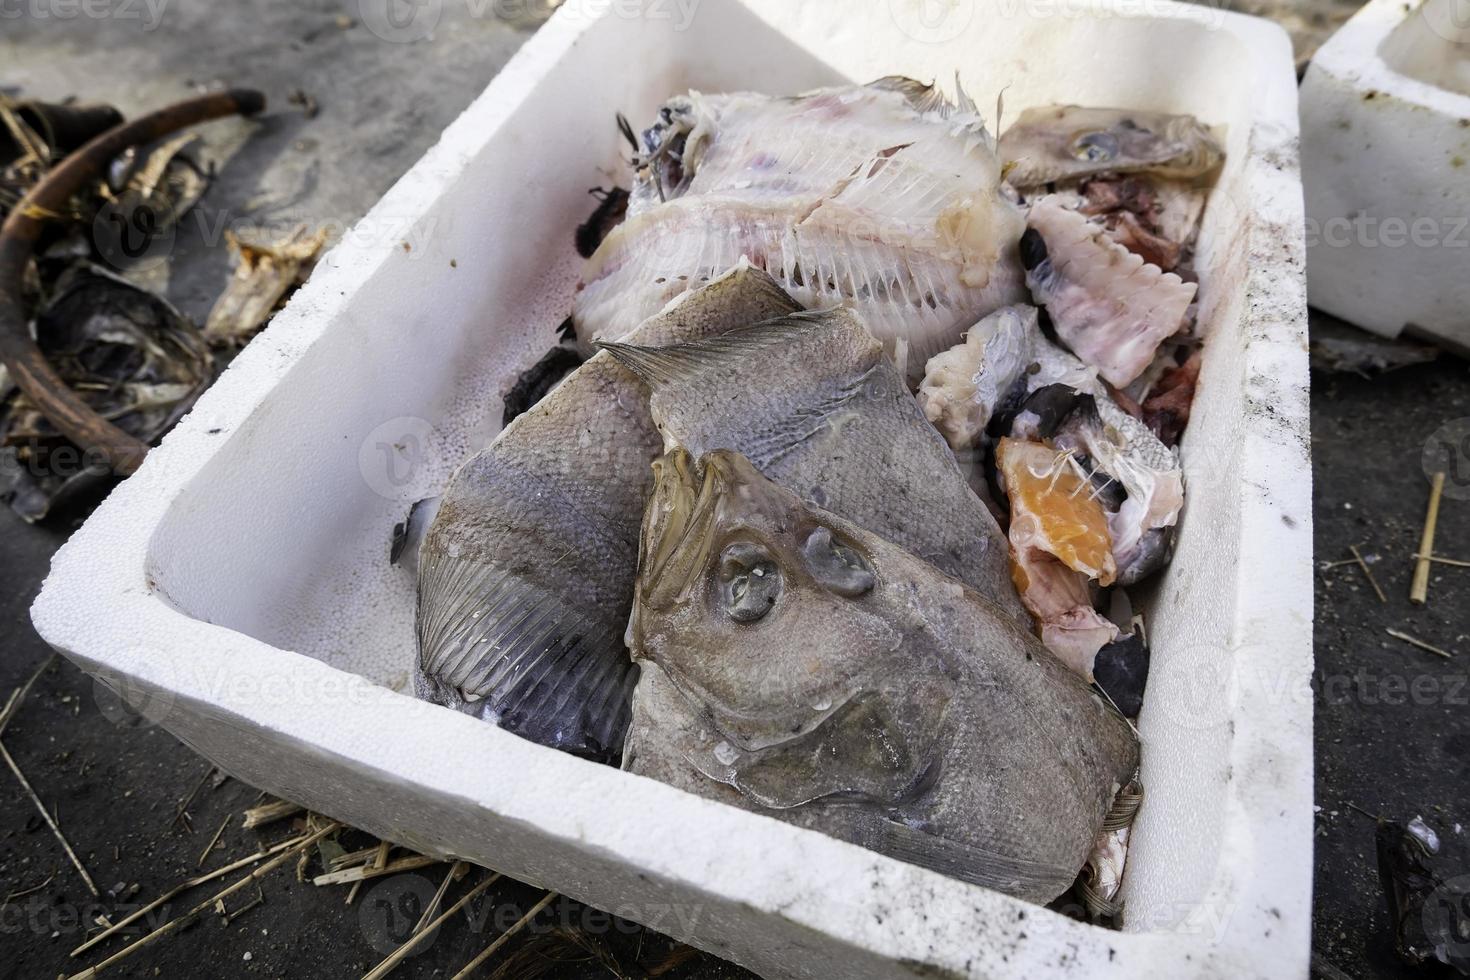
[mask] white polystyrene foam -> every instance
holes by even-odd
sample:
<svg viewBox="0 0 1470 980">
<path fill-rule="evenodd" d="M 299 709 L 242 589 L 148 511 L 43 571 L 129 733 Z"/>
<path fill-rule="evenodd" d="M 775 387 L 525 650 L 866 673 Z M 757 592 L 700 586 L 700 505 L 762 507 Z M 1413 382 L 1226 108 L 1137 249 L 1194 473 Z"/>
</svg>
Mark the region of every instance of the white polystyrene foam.
<svg viewBox="0 0 1470 980">
<path fill-rule="evenodd" d="M 1160 2 L 1017 4 L 1004 0 L 825 2 L 703 0 L 686 25 L 677 4 L 626 5 L 572 0 L 537 34 L 416 167 L 389 192 L 143 466 L 61 550 L 33 616 L 45 639 L 146 707 L 174 732 L 240 778 L 415 849 L 468 858 L 649 924 L 772 976 L 886 976 L 903 964 L 971 976 L 1304 975 L 1307 963 L 1311 856 L 1310 623 L 1310 512 L 1300 186 L 1295 165 L 1295 90 L 1289 42 L 1278 28 L 1246 17 Z M 412 581 L 386 561 L 390 531 L 417 498 L 438 492 L 455 464 L 494 435 L 506 385 L 550 346 L 576 280 L 570 233 L 594 205 L 586 189 L 624 178 L 614 112 L 645 120 L 666 95 L 684 88 L 786 91 L 897 72 L 948 83 L 955 71 L 982 106 L 1004 91 L 1007 118 L 1030 105 L 1069 100 L 1191 112 L 1224 131 L 1229 157 L 1207 210 L 1201 242 L 1202 327 L 1210 337 L 1184 458 L 1190 493 L 1175 560 L 1147 603 L 1155 667 L 1141 720 L 1147 800 L 1133 839 L 1125 933 L 1104 931 L 822 836 L 532 745 L 483 723 L 399 694 L 412 661 Z"/>
<path fill-rule="evenodd" d="M 1470 348 L 1470 280 L 1464 273 L 1470 253 L 1470 73 L 1465 56 L 1470 27 L 1464 24 L 1459 0 L 1372 0 L 1323 45 L 1314 58 L 1301 88 L 1302 153 L 1310 243 L 1309 285 L 1314 305 L 1376 333 L 1394 337 L 1407 328 L 1464 351 Z"/>
</svg>

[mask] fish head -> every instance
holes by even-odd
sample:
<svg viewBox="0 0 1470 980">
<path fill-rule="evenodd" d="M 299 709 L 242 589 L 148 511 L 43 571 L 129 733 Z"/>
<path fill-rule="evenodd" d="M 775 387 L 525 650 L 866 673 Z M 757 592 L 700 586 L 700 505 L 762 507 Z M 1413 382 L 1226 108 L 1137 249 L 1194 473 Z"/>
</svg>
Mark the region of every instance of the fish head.
<svg viewBox="0 0 1470 980">
<path fill-rule="evenodd" d="M 677 448 L 655 462 L 655 481 L 642 532 L 641 561 L 628 643 L 635 658 L 655 661 L 683 693 L 750 748 L 809 730 L 860 690 L 884 650 L 898 649 L 898 638 L 882 588 L 882 566 L 861 531 L 814 507 L 762 475 L 744 456 L 724 449 L 707 453 L 697 463 L 687 451 Z"/>
<path fill-rule="evenodd" d="M 1223 160 L 1223 151 L 1213 132 L 1193 116 L 1120 109 L 1069 105 L 1030 108 L 1001 136 L 1000 149 L 1013 185 L 1024 188 L 1106 172 L 1123 173 L 1146 172 L 1165 177 L 1197 178 L 1213 170 Z"/>
</svg>

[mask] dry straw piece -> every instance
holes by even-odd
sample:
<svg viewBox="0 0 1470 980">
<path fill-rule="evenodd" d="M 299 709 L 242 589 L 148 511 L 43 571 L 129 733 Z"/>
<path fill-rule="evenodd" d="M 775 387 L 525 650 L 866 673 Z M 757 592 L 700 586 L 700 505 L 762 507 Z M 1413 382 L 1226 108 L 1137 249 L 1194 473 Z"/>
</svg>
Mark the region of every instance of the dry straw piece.
<svg viewBox="0 0 1470 980">
<path fill-rule="evenodd" d="M 1419 605 L 1426 604 L 1431 558 L 1440 502 L 1446 477 L 1443 471 L 1433 474 L 1430 497 L 1418 552 L 1418 558 L 1413 577 L 1410 594 L 1410 602 Z"/>
<path fill-rule="evenodd" d="M 1452 659 L 1453 654 L 1441 648 L 1428 643 L 1401 631 L 1387 627 L 1386 632 L 1391 636 L 1418 648 L 1437 655 L 1447 659 Z"/>
</svg>

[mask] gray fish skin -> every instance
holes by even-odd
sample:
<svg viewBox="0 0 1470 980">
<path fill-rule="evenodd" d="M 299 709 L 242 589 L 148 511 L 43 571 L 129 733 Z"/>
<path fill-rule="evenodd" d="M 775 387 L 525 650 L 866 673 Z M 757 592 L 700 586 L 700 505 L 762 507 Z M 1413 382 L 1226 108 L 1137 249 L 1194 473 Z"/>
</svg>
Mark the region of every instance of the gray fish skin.
<svg viewBox="0 0 1470 980">
<path fill-rule="evenodd" d="M 1086 860 L 1115 797 L 1138 768 L 1139 743 L 1125 720 L 993 602 L 888 541 L 809 504 L 765 477 L 739 453 L 715 451 L 695 465 L 688 454 L 677 450 L 660 460 L 644 526 L 637 599 L 630 629 L 631 651 L 642 667 L 623 768 L 708 797 L 805 827 L 1031 901 L 1047 902 L 1069 887 Z"/>
<path fill-rule="evenodd" d="M 649 414 L 644 384 L 608 355 L 597 355 L 504 430 L 491 445 L 465 462 L 452 478 L 419 554 L 418 695 L 492 721 L 535 741 L 597 758 L 615 758 L 622 745 L 636 672 L 622 642 L 634 591 L 638 529 L 651 479 L 649 464 L 661 451 L 661 440 Z M 798 308 L 766 274 L 743 264 L 646 322 L 636 333 L 652 344 L 695 340 Z"/>
<path fill-rule="evenodd" d="M 658 349 L 622 344 L 602 345 L 651 384 L 651 411 L 668 448 L 682 447 L 697 455 L 728 448 L 746 455 L 763 473 L 807 499 L 906 548 L 991 598 L 1025 625 L 1030 623 L 1010 578 L 1007 542 L 994 517 L 972 490 L 945 441 L 924 416 L 899 373 L 854 311 L 841 308 L 820 312 L 799 313 L 704 342 Z"/>
</svg>

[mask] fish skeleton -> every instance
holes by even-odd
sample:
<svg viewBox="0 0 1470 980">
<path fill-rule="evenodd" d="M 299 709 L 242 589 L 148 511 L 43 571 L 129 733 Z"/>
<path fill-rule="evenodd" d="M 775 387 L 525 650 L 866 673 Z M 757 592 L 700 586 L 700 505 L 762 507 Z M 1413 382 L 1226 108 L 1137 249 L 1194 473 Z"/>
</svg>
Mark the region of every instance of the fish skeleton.
<svg viewBox="0 0 1470 980">
<path fill-rule="evenodd" d="M 1037 902 L 1049 901 L 1070 886 L 1082 868 L 1119 792 L 1137 769 L 1140 745 L 1127 722 L 991 600 L 868 530 L 806 503 L 735 452 L 716 450 L 699 461 L 678 449 L 659 460 L 641 539 L 637 598 L 629 631 L 632 654 L 642 667 L 623 767 L 690 791 L 828 834 L 943 873 Z"/>
<path fill-rule="evenodd" d="M 537 742 L 599 758 L 613 758 L 621 748 L 636 671 L 622 643 L 634 592 L 638 529 L 651 480 L 648 464 L 661 452 L 661 440 L 649 414 L 646 389 L 638 379 L 606 354 L 593 357 L 455 472 L 420 552 L 417 623 L 421 696 L 495 722 Z M 798 308 L 766 274 L 743 264 L 649 320 L 634 335 L 653 344 L 698 339 Z"/>
<path fill-rule="evenodd" d="M 668 448 L 681 446 L 699 455 L 718 448 L 740 451 L 769 477 L 819 505 L 906 548 L 989 597 L 1023 623 L 1029 622 L 1009 578 L 1006 540 L 993 516 L 972 489 L 942 437 L 928 424 L 900 374 L 853 310 L 796 313 L 700 342 L 657 348 L 610 343 L 603 348 L 649 383 L 651 412 Z"/>
<path fill-rule="evenodd" d="M 787 292 L 808 308 L 847 304 L 860 311 L 871 329 L 893 355 L 909 349 L 918 372 L 929 356 L 955 343 L 964 327 L 997 306 L 1025 297 L 1017 245 L 1023 226 L 1018 208 L 1002 194 L 993 138 L 963 92 L 952 106 L 932 88 L 906 79 L 887 79 L 868 85 L 820 89 L 790 99 L 747 93 L 678 96 L 660 109 L 659 122 L 644 134 L 644 153 L 625 221 L 612 231 L 586 265 L 572 315 L 585 346 L 597 340 L 617 341 L 671 298 L 713 277 L 743 256 L 772 275 Z"/>
</svg>

